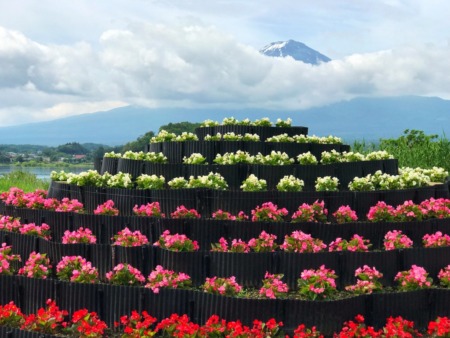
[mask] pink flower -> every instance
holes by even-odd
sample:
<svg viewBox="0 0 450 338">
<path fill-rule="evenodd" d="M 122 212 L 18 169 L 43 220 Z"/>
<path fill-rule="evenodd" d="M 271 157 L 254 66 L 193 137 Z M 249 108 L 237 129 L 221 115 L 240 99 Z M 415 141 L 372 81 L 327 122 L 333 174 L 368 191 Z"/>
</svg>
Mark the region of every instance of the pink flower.
<svg viewBox="0 0 450 338">
<path fill-rule="evenodd" d="M 388 231 L 385 236 L 384 239 L 384 246 L 385 250 L 391 250 L 405 248 L 411 248 L 413 244 L 412 240 L 408 237 L 401 232 L 403 231 L 398 230 L 394 230 L 392 231 Z"/>
<path fill-rule="evenodd" d="M 119 210 L 115 208 L 114 207 L 114 202 L 115 201 L 109 200 L 104 203 L 100 205 L 94 210 L 94 214 L 99 215 L 108 215 L 115 216 L 119 215 Z"/>
</svg>

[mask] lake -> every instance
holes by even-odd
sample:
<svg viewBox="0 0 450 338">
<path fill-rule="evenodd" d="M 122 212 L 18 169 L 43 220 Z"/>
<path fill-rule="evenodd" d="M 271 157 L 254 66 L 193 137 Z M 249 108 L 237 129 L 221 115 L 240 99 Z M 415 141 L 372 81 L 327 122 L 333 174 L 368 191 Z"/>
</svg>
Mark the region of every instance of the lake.
<svg viewBox="0 0 450 338">
<path fill-rule="evenodd" d="M 92 166 L 64 168 L 60 167 L 26 167 L 10 166 L 4 165 L 6 166 L 0 166 L 0 175 L 7 174 L 13 171 L 21 171 L 30 173 L 35 174 L 37 178 L 50 180 L 50 173 L 53 171 L 59 171 L 63 170 L 67 172 L 79 173 L 93 168 Z"/>
</svg>

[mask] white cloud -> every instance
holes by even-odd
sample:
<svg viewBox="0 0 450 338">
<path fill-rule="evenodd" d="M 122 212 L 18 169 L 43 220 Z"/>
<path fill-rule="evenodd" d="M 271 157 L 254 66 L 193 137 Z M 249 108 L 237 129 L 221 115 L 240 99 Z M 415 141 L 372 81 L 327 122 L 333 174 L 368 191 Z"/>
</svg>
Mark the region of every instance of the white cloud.
<svg viewBox="0 0 450 338">
<path fill-rule="evenodd" d="M 235 108 L 252 107 L 256 108 L 300 109 L 327 104 L 360 96 L 431 95 L 444 95 L 444 89 L 450 87 L 450 79 L 444 75 L 450 73 L 449 46 L 420 45 L 366 54 L 356 54 L 318 66 L 307 65 L 289 58 L 284 59 L 264 57 L 254 48 L 237 42 L 234 37 L 223 33 L 213 26 L 192 22 L 172 26 L 135 23 L 124 29 L 107 30 L 100 36 L 98 49 L 85 42 L 68 45 L 40 44 L 30 39 L 21 33 L 0 27 L 0 125 L 20 123 L 109 109 L 127 104 L 158 106 L 200 107 L 205 105 Z"/>
</svg>

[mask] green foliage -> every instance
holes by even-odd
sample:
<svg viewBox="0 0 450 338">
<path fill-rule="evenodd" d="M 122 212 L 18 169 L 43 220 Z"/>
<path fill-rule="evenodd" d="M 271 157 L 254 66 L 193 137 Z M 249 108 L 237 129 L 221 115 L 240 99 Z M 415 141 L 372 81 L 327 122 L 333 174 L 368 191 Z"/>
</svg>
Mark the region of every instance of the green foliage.
<svg viewBox="0 0 450 338">
<path fill-rule="evenodd" d="M 36 175 L 28 173 L 21 171 L 12 171 L 11 173 L 0 176 L 0 192 L 8 191 L 12 187 L 17 187 L 27 192 L 31 192 L 37 189 L 43 189 L 47 190 L 49 187 L 49 181 L 45 181 L 43 180 L 37 179 Z"/>
<path fill-rule="evenodd" d="M 56 149 L 57 152 L 74 155 L 77 154 L 87 154 L 88 152 L 89 151 L 80 144 L 76 142 L 71 142 L 73 143 L 67 143 L 63 145 L 58 146 Z"/>
<path fill-rule="evenodd" d="M 135 152 L 144 151 L 147 144 L 149 144 L 151 138 L 155 136 L 154 131 L 150 131 L 146 133 L 145 134 L 138 137 L 137 140 L 126 143 L 119 152 L 124 153 L 127 151 L 131 151 Z"/>
<path fill-rule="evenodd" d="M 179 135 L 183 132 L 189 132 L 194 133 L 196 128 L 200 127 L 201 123 L 180 122 L 178 123 L 170 123 L 166 125 L 162 125 L 159 129 L 160 130 L 158 131 L 165 130 L 170 133 L 175 133 L 175 134 Z"/>
<path fill-rule="evenodd" d="M 403 135 L 396 139 L 381 139 L 380 142 L 379 149 L 387 151 L 399 160 L 399 167 L 411 167 L 432 168 L 433 166 L 442 167 L 450 171 L 450 142 L 443 134 L 442 138 L 437 135 L 426 135 L 423 131 L 417 130 L 412 130 L 406 129 Z"/>
</svg>

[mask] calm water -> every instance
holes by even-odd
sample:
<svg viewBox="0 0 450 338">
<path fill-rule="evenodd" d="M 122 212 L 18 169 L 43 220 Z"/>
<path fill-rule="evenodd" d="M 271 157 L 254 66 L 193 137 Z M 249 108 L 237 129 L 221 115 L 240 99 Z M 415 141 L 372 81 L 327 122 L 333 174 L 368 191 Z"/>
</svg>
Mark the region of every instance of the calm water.
<svg viewBox="0 0 450 338">
<path fill-rule="evenodd" d="M 53 170 L 58 171 L 64 170 L 66 172 L 81 173 L 79 172 L 85 171 L 89 169 L 93 169 L 94 168 L 89 166 L 85 167 L 68 168 L 54 167 L 27 167 L 5 166 L 0 166 L 0 175 L 7 174 L 13 171 L 22 171 L 31 173 L 36 175 L 40 179 L 50 179 L 50 174 Z"/>
</svg>

